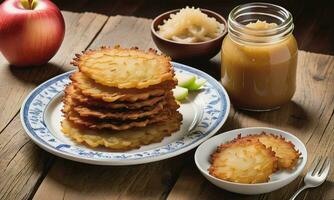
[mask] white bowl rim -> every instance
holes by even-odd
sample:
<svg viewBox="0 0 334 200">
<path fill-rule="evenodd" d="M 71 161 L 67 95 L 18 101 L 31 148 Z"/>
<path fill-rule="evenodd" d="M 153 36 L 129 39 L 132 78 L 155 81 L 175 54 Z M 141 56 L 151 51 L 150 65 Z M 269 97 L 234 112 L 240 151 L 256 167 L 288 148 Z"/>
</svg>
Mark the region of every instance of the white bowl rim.
<svg viewBox="0 0 334 200">
<path fill-rule="evenodd" d="M 197 167 L 201 172 L 202 173 L 219 182 L 220 182 L 237 186 L 266 186 L 272 184 L 280 183 L 285 181 L 285 179 L 280 179 L 273 181 L 261 183 L 254 183 L 250 184 L 246 183 L 239 183 L 223 180 L 215 177 L 208 173 L 208 171 L 203 169 L 198 162 L 197 158 L 198 156 L 199 149 L 206 143 L 211 140 L 213 140 L 219 137 L 223 134 L 227 134 L 231 132 L 246 130 L 259 129 L 263 129 L 264 132 L 266 130 L 271 131 L 275 131 L 282 132 L 290 136 L 300 143 L 302 148 L 305 150 L 305 155 L 301 155 L 303 156 L 303 159 L 301 165 L 296 171 L 292 173 L 289 177 L 296 175 L 297 176 L 302 172 L 307 162 L 307 157 L 308 155 L 307 150 L 303 142 L 294 135 L 288 132 L 279 129 L 266 127 L 247 127 L 249 128 L 244 128 L 234 129 L 229 131 L 223 132 L 212 137 L 204 142 L 200 145 L 198 147 L 195 152 L 194 157 L 195 163 Z M 294 145 L 296 144 L 291 141 Z M 250 135 L 252 134 L 247 134 Z"/>
</svg>

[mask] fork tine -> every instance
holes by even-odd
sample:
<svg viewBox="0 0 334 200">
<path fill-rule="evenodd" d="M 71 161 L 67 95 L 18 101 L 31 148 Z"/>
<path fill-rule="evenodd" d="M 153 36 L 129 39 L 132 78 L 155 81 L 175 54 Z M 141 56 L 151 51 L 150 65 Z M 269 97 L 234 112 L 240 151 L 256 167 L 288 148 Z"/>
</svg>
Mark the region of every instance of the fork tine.
<svg viewBox="0 0 334 200">
<path fill-rule="evenodd" d="M 321 156 L 317 157 L 313 160 L 313 161 L 311 165 L 311 167 L 308 173 L 311 173 L 311 175 L 314 175 L 316 169 L 319 163 L 322 158 Z"/>
<path fill-rule="evenodd" d="M 322 168 L 326 161 L 326 157 L 322 157 L 322 158 L 319 162 L 317 166 L 312 175 L 319 175 L 320 172 Z"/>
<path fill-rule="evenodd" d="M 322 167 L 322 168 L 319 172 L 319 176 L 327 176 L 328 173 L 330 168 L 330 161 L 328 157 L 326 157 L 326 160 L 323 166 Z"/>
<path fill-rule="evenodd" d="M 323 161 L 319 167 L 318 171 L 319 177 L 320 175 L 326 166 L 328 158 L 327 156 L 326 156 L 324 161 Z"/>
</svg>

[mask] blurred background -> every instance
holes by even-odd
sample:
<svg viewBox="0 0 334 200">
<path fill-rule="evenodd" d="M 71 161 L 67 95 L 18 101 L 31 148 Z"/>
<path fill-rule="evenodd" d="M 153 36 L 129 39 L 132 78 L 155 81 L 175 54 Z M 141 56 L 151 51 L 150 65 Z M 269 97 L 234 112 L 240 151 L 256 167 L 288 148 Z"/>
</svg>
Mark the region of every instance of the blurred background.
<svg viewBox="0 0 334 200">
<path fill-rule="evenodd" d="M 70 0 L 54 0 L 53 2 L 62 10 L 77 12 L 94 12 L 110 16 L 119 15 L 132 16 L 148 18 L 152 18 L 166 11 L 187 6 L 192 6 L 209 9 L 217 12 L 222 15 L 227 19 L 229 13 L 235 6 L 253 1 L 241 0 L 214 0 L 196 1 L 174 0 L 164 0 L 160 1 L 154 0 Z M 273 3 L 282 6 L 290 11 L 294 17 L 295 29 L 294 34 L 298 41 L 299 49 L 319 53 L 334 55 L 334 8 L 331 1 L 314 0 L 310 1 L 294 0 L 275 0 L 273 1 L 262 1 Z"/>
</svg>

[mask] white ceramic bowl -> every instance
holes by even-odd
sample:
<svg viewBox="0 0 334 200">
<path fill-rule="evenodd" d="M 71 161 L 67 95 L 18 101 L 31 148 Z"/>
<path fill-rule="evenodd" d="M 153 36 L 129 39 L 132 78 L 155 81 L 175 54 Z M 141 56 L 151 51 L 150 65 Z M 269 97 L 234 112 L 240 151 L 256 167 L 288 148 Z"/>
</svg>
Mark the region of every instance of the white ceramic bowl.
<svg viewBox="0 0 334 200">
<path fill-rule="evenodd" d="M 298 176 L 303 170 L 306 164 L 307 160 L 307 151 L 304 144 L 295 136 L 287 132 L 280 130 L 271 128 L 259 127 L 255 127 L 249 128 L 238 129 L 222 133 L 211 138 L 200 145 L 197 149 L 195 153 L 195 162 L 197 166 L 200 171 L 210 182 L 219 187 L 226 190 L 237 193 L 246 194 L 258 194 L 270 192 L 278 189 L 288 184 L 298 177 Z M 258 134 L 262 132 L 262 131 L 274 134 L 283 136 L 286 140 L 290 141 L 294 144 L 296 149 L 301 153 L 301 157 L 298 162 L 296 166 L 292 171 L 284 170 L 280 170 L 272 175 L 271 176 L 269 182 L 264 183 L 250 184 L 236 183 L 219 179 L 209 174 L 207 170 L 210 166 L 210 161 L 209 163 L 210 156 L 216 149 L 220 144 L 228 142 L 237 137 L 238 134 L 245 135 L 254 134 Z"/>
</svg>

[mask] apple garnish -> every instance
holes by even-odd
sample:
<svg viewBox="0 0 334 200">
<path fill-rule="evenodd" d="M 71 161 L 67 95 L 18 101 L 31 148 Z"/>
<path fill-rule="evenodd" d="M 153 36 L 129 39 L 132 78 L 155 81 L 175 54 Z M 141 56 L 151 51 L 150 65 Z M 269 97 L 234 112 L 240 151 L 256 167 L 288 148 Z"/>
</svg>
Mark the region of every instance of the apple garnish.
<svg viewBox="0 0 334 200">
<path fill-rule="evenodd" d="M 187 98 L 188 96 L 188 90 L 189 89 L 178 86 L 175 86 L 177 87 L 173 89 L 173 94 L 176 100 L 181 101 Z"/>
</svg>

